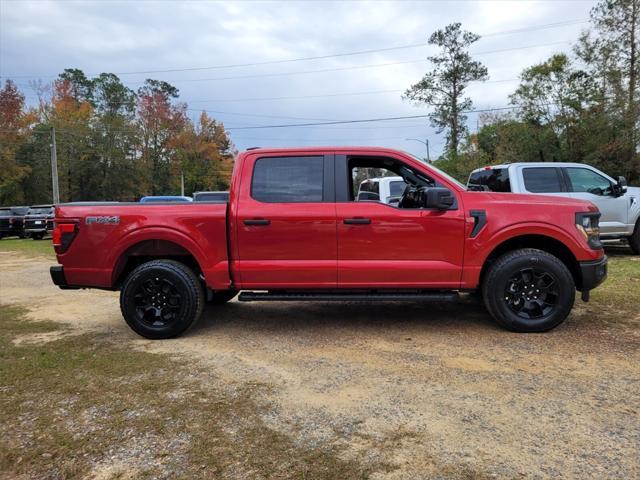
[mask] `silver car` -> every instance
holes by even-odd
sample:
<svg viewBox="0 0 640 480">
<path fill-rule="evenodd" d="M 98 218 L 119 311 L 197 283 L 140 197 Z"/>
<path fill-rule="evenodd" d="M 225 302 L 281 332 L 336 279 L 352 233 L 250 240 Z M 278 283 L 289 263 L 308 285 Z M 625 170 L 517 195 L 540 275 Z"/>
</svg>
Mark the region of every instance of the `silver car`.
<svg viewBox="0 0 640 480">
<path fill-rule="evenodd" d="M 564 196 L 591 201 L 601 212 L 600 224 L 601 238 L 606 239 L 626 239 L 636 255 L 640 253 L 640 187 L 627 187 L 624 177 L 619 177 L 617 181 L 592 166 L 576 163 L 514 163 L 476 169 L 470 175 L 467 186 L 472 190 L 537 194 Z"/>
</svg>

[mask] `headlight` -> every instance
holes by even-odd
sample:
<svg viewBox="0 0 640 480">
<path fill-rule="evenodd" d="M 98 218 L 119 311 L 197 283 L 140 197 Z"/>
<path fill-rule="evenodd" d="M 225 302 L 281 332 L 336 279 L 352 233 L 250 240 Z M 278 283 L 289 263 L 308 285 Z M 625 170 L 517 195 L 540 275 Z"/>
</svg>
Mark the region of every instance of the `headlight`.
<svg viewBox="0 0 640 480">
<path fill-rule="evenodd" d="M 593 249 L 599 249 L 603 247 L 600 241 L 600 233 L 599 224 L 600 212 L 588 212 L 584 213 L 576 213 L 576 227 L 581 232 L 588 244 Z"/>
</svg>

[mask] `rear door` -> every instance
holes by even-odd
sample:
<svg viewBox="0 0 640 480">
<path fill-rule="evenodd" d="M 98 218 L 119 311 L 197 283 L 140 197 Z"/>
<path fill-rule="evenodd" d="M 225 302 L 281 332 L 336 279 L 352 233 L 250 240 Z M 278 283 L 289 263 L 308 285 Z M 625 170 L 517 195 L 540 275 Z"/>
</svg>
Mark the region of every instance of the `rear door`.
<svg viewBox="0 0 640 480">
<path fill-rule="evenodd" d="M 556 166 L 524 166 L 519 168 L 520 182 L 522 193 L 529 193 L 549 195 L 553 195 L 569 197 L 568 189 L 564 179 L 562 169 Z"/>
<path fill-rule="evenodd" d="M 237 272 L 242 288 L 335 288 L 337 280 L 337 262 L 335 192 L 333 180 L 333 154 L 310 154 L 285 156 L 250 156 L 244 161 L 236 221 L 238 257 Z"/>
<path fill-rule="evenodd" d="M 602 235 L 624 235 L 628 233 L 627 221 L 628 223 L 629 203 L 628 198 L 621 196 L 613 196 L 613 182 L 595 170 L 585 167 L 567 167 L 565 171 L 571 197 L 590 201 L 596 205 L 602 214 L 600 220 L 600 227 Z"/>
</svg>

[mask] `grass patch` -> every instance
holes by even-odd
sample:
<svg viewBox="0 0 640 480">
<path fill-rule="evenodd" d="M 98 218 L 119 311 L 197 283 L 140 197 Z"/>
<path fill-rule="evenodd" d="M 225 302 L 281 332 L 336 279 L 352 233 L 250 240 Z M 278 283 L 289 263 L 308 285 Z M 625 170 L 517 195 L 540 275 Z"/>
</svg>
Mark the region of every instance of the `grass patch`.
<svg viewBox="0 0 640 480">
<path fill-rule="evenodd" d="M 609 259 L 608 272 L 608 277 L 606 281 L 591 292 L 591 298 L 588 304 L 588 312 L 607 323 L 625 324 L 631 326 L 640 326 L 640 256 L 630 255 L 628 249 L 614 248 L 607 248 L 606 253 Z"/>
<path fill-rule="evenodd" d="M 9 478 L 25 475 L 31 478 L 71 478 L 107 472 L 109 477 L 158 478 L 365 478 L 371 471 L 354 461 L 343 460 L 336 448 L 308 449 L 294 444 L 289 437 L 267 427 L 260 417 L 270 406 L 262 400 L 269 389 L 263 385 L 224 386 L 209 372 L 173 356 L 135 351 L 111 342 L 108 337 L 95 335 L 70 336 L 45 344 L 15 344 L 12 340 L 16 335 L 35 334 L 56 330 L 56 324 L 26 321 L 20 308 L 3 306 L 0 323 L 0 474 Z"/>
<path fill-rule="evenodd" d="M 42 240 L 35 240 L 28 238 L 24 239 L 12 238 L 0 239 L 0 251 L 9 251 L 16 252 L 30 256 L 42 256 L 53 257 L 55 254 L 50 237 Z"/>
</svg>

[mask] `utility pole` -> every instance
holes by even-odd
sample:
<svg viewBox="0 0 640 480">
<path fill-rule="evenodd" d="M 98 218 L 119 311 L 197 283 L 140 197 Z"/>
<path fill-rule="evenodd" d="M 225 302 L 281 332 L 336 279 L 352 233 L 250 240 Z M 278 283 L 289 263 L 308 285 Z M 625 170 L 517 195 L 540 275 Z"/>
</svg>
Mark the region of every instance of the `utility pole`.
<svg viewBox="0 0 640 480">
<path fill-rule="evenodd" d="M 411 141 L 416 141 L 423 144 L 426 148 L 427 159 L 427 163 L 431 163 L 430 159 L 429 142 L 428 138 L 424 140 L 425 141 L 419 139 L 413 138 L 407 138 L 404 140 Z"/>
<path fill-rule="evenodd" d="M 55 127 L 51 127 L 50 131 L 51 137 L 51 141 L 50 145 L 51 149 L 51 161 L 52 183 L 52 188 L 53 204 L 55 205 L 60 203 L 58 179 L 57 155 L 56 144 Z"/>
<path fill-rule="evenodd" d="M 181 170 L 181 196 L 183 196 L 185 195 L 184 190 L 184 174 Z"/>
</svg>

